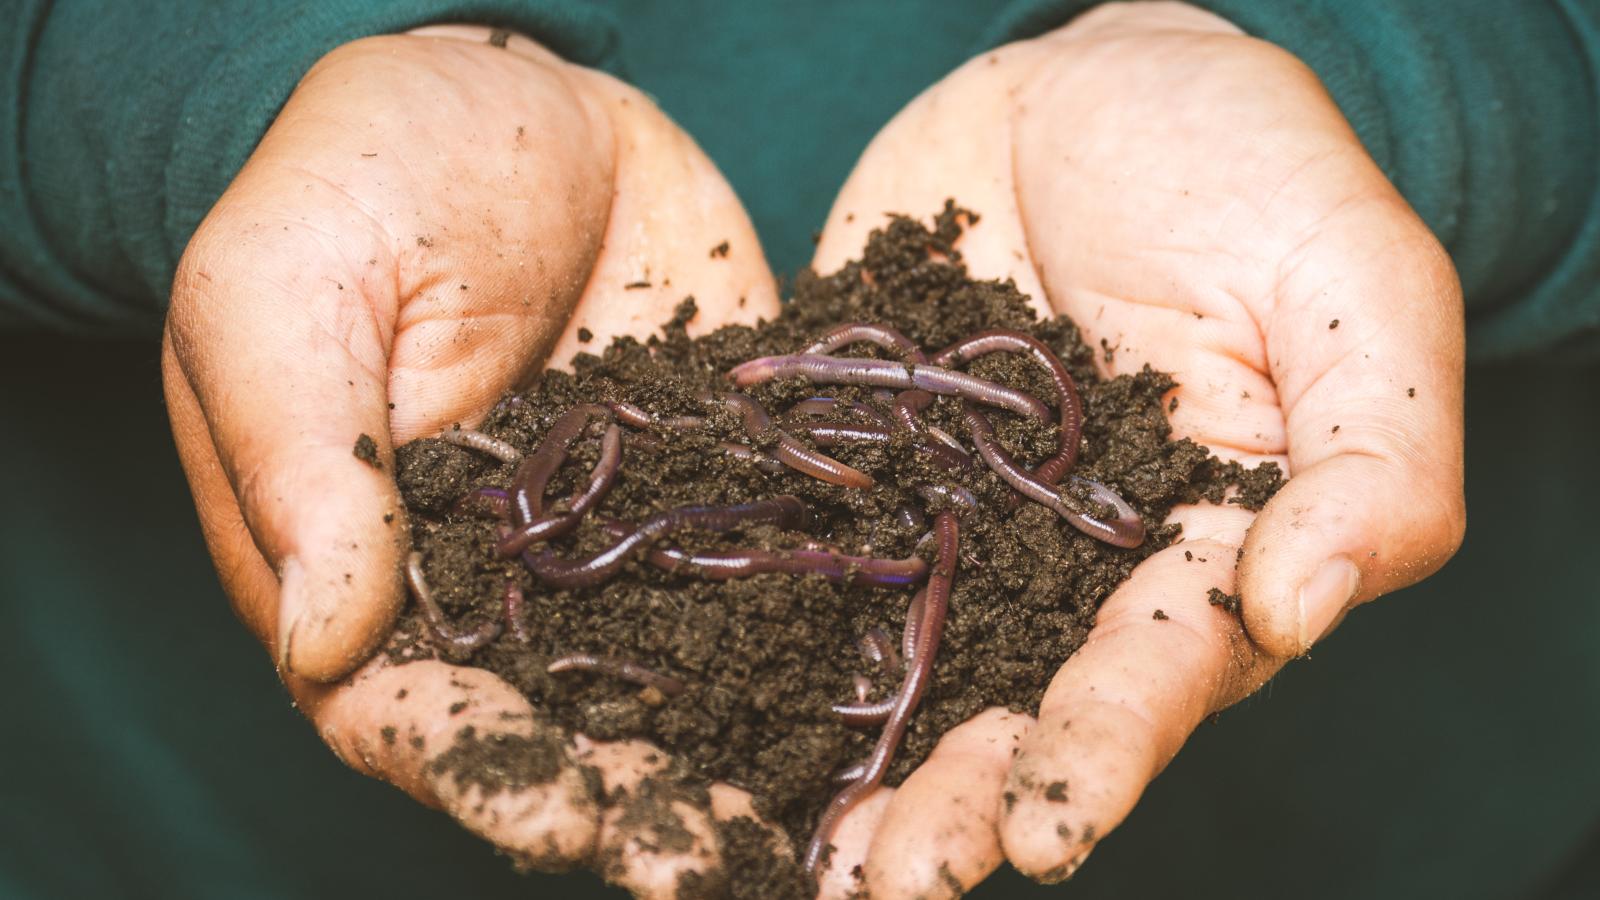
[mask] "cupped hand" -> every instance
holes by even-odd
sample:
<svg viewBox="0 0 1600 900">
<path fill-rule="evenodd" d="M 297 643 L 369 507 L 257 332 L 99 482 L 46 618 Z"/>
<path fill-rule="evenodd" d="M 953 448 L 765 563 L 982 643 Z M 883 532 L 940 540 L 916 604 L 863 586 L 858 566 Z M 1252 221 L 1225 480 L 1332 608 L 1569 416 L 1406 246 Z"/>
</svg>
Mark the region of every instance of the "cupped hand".
<svg viewBox="0 0 1600 900">
<path fill-rule="evenodd" d="M 1242 698 L 1332 630 L 1352 607 L 1430 575 L 1456 550 L 1463 536 L 1463 313 L 1458 281 L 1440 245 L 1377 168 L 1314 75 L 1293 57 L 1196 8 L 1174 2 L 1103 6 L 1053 33 L 976 58 L 914 101 L 872 142 L 835 204 L 815 258 L 819 271 L 831 271 L 852 255 L 885 212 L 926 213 L 952 197 L 982 216 L 958 246 L 975 277 L 1012 278 L 1044 314 L 1068 314 L 1107 355 L 1106 374 L 1136 371 L 1147 364 L 1176 376 L 1172 426 L 1227 459 L 1276 462 L 1293 476 L 1258 516 L 1230 505 L 1178 508 L 1183 541 L 1147 559 L 1105 604 L 1085 646 L 1052 679 L 1034 723 L 993 710 L 950 733 L 897 791 L 882 790 L 844 820 L 824 882 L 824 896 L 845 896 L 865 885 L 873 898 L 949 896 L 980 881 L 1005 858 L 1031 877 L 1053 882 L 1069 876 L 1124 817 L 1202 719 Z M 1211 588 L 1242 596 L 1242 616 L 1207 601 Z"/>
<path fill-rule="evenodd" d="M 697 844 L 686 855 L 661 854 L 600 807 L 580 765 L 597 767 L 609 795 L 662 765 L 642 744 L 598 745 L 560 735 L 513 688 L 486 672 L 431 662 L 390 668 L 369 659 L 402 607 L 401 562 L 411 543 L 393 476 L 393 446 L 480 419 L 501 394 L 578 350 L 580 327 L 601 347 L 616 334 L 648 334 L 686 294 L 700 299 L 694 330 L 775 313 L 776 289 L 744 212 L 711 163 L 642 94 L 597 72 L 564 63 L 524 38 L 491 41 L 488 29 L 444 25 L 408 35 L 361 40 L 332 51 L 307 74 L 240 174 L 193 237 L 175 279 L 163 350 L 166 393 L 177 445 L 195 497 L 205 538 L 239 616 L 270 649 L 287 684 L 329 745 L 355 768 L 391 781 L 537 868 L 559 868 L 608 859 L 607 875 L 643 896 L 670 895 L 680 872 L 717 864 L 711 817 L 748 813 L 748 800 L 727 788 L 713 789 L 711 810 L 679 809 Z M 560 745 L 560 773 L 549 782 L 487 797 L 432 765 L 468 724 L 482 737 L 551 741 Z M 363 433 L 377 443 L 376 467 L 351 452 Z"/>
</svg>

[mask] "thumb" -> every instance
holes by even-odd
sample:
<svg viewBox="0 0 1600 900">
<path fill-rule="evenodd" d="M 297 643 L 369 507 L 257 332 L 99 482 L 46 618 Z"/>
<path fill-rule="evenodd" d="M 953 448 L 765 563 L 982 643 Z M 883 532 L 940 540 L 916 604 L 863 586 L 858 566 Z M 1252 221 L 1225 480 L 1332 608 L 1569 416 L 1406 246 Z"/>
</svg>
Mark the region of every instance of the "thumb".
<svg viewBox="0 0 1600 900">
<path fill-rule="evenodd" d="M 270 608 L 250 617 L 286 671 L 320 681 L 342 677 L 365 657 L 392 620 L 401 603 L 400 557 L 406 543 L 406 525 L 392 473 L 384 348 L 349 335 L 378 330 L 373 321 L 358 329 L 357 281 L 338 289 L 338 277 L 301 254 L 306 248 L 291 237 L 269 245 L 260 231 L 233 229 L 225 211 L 192 244 L 176 281 L 167 330 L 176 368 L 168 376 L 182 378 L 203 426 L 174 430 L 187 468 L 206 451 L 213 453 L 232 494 L 213 492 L 213 503 L 235 504 L 259 554 L 280 581 L 275 616 Z M 229 594 L 240 596 L 235 577 L 246 561 L 217 558 Z M 200 505 L 202 520 L 226 514 Z M 232 252 L 218 254 L 212 240 L 232 244 Z M 351 294 L 348 302 L 328 298 L 329 292 Z M 366 462 L 355 454 L 358 441 L 368 453 Z"/>
<path fill-rule="evenodd" d="M 1302 654 L 1333 627 L 1349 606 L 1419 581 L 1437 570 L 1460 547 L 1465 525 L 1463 486 L 1463 335 L 1461 294 L 1454 270 L 1434 238 L 1397 198 L 1359 206 L 1319 234 L 1292 270 L 1266 327 L 1268 350 L 1284 411 L 1293 476 L 1259 515 L 1245 542 L 1239 569 L 1245 623 L 1253 640 L 1279 657 Z"/>
</svg>

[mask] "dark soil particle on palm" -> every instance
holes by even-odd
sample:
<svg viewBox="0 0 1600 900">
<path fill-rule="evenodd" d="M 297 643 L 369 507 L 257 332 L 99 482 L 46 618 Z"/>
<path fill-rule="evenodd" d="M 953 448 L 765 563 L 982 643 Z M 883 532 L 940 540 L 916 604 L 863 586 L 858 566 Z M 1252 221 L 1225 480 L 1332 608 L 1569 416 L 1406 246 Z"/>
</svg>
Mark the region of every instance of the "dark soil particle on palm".
<svg viewBox="0 0 1600 900">
<path fill-rule="evenodd" d="M 777 320 L 754 327 L 730 326 L 691 340 L 692 300 L 648 343 L 622 337 L 597 355 L 579 354 L 572 373 L 552 371 L 520 398 L 503 400 L 479 427 L 527 452 L 556 418 L 578 402 L 628 401 L 661 416 L 708 413 L 697 392 L 729 389 L 723 373 L 752 357 L 795 352 L 834 325 L 853 321 L 890 324 L 931 352 L 987 328 L 1022 329 L 1047 343 L 1070 369 L 1083 395 L 1086 422 L 1078 472 L 1113 486 L 1151 525 L 1142 546 L 1124 551 L 1084 536 L 1039 504 L 1008 505 L 1012 490 L 982 465 L 954 477 L 903 440 L 827 450 L 877 481 L 866 491 L 833 486 L 789 470 L 774 475 L 718 450 L 718 441 L 746 441 L 741 423 L 729 413 L 711 412 L 704 430 L 626 436 L 621 474 L 597 513 L 634 522 L 678 505 L 738 503 L 792 493 L 809 505 L 814 518 L 806 535 L 760 527 L 728 535 L 684 534 L 677 541 L 686 550 L 795 547 L 805 537 L 884 558 L 912 554 L 928 526 L 898 518 L 901 507 L 937 513 L 914 489 L 923 483 L 961 484 L 981 499 L 980 509 L 962 518 L 959 567 L 933 677 L 886 780 L 895 784 L 927 756 L 940 735 L 989 706 L 1033 712 L 1054 670 L 1083 643 L 1099 606 L 1139 561 L 1178 539 L 1178 527 L 1159 524 L 1175 504 L 1226 500 L 1259 509 L 1281 481 L 1275 465 L 1249 470 L 1218 460 L 1190 440 L 1172 440 L 1162 401 L 1175 382 L 1151 369 L 1102 381 L 1075 325 L 1061 317 L 1040 322 L 1013 284 L 969 280 L 955 247 L 964 213 L 948 205 L 932 229 L 901 217 L 871 236 L 861 259 L 826 277 L 803 272 Z M 717 583 L 670 574 L 636 561 L 594 589 L 551 590 L 537 583 L 518 561 L 495 556 L 496 523 L 450 511 L 471 488 L 507 486 L 515 466 L 429 438 L 398 449 L 397 475 L 434 595 L 447 615 L 465 629 L 502 614 L 506 580 L 524 588 L 532 640 L 518 644 L 508 632 L 467 658 L 439 652 L 428 640 L 413 606 L 403 617 L 388 652 L 396 662 L 438 656 L 488 669 L 517 687 L 558 724 L 599 740 L 644 738 L 667 750 L 694 779 L 732 783 L 753 793 L 757 810 L 803 847 L 821 809 L 837 789 L 828 776 L 868 755 L 876 734 L 844 727 L 829 706 L 853 699 L 852 675 L 872 678 L 874 699 L 891 696 L 899 679 L 862 659 L 856 639 L 876 625 L 898 636 L 913 589 L 836 585 L 816 576 L 765 575 Z M 772 858 L 765 835 L 752 824 L 720 826 L 734 883 L 683 885 L 688 895 L 766 887 L 750 896 L 787 896 L 803 885 L 798 867 Z M 638 686 L 596 674 L 546 674 L 550 659 L 577 651 L 624 657 L 685 682 L 685 691 L 669 699 L 642 696 Z M 991 414 L 1003 444 L 1031 467 L 1056 451 L 1056 428 L 994 410 Z M 798 401 L 820 394 L 858 400 L 887 411 L 866 389 L 818 386 L 790 378 L 759 385 L 748 392 L 776 416 Z M 994 353 L 966 369 L 1054 402 L 1046 372 L 1026 357 Z M 513 771 L 498 749 L 480 761 L 459 745 L 434 764 L 488 786 L 537 774 Z M 577 441 L 546 496 L 564 498 L 585 482 L 599 452 L 598 427 Z M 591 555 L 612 542 L 593 517 L 553 549 L 568 558 Z M 924 420 L 963 437 L 960 401 L 941 397 L 925 412 Z M 869 345 L 856 345 L 850 355 L 880 355 Z"/>
</svg>

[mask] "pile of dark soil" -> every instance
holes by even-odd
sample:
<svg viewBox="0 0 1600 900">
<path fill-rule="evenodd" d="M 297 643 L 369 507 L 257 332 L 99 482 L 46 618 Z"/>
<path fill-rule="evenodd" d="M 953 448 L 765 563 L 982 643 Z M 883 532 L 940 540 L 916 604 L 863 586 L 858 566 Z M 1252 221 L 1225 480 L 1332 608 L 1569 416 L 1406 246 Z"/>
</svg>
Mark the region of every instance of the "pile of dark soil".
<svg viewBox="0 0 1600 900">
<path fill-rule="evenodd" d="M 714 413 L 705 429 L 626 441 L 621 475 L 598 513 L 636 522 L 673 506 L 740 503 L 790 493 L 808 503 L 815 520 L 807 536 L 759 527 L 728 535 L 683 535 L 676 542 L 687 550 L 794 547 L 808 536 L 856 553 L 901 558 L 913 552 L 928 526 L 901 508 L 937 513 L 914 489 L 923 483 L 961 484 L 981 499 L 980 509 L 962 519 L 960 561 L 935 674 L 887 779 L 895 784 L 927 755 L 941 734 L 991 705 L 1033 712 L 1051 675 L 1083 643 L 1101 603 L 1143 558 L 1177 540 L 1177 527 L 1159 525 L 1175 503 L 1222 501 L 1228 487 L 1241 488 L 1230 501 L 1257 509 L 1280 483 L 1275 465 L 1247 472 L 1187 440 L 1172 440 L 1161 399 L 1174 382 L 1153 370 L 1101 381 L 1076 327 L 1064 318 L 1039 322 L 1012 284 L 970 280 L 954 247 L 964 214 L 949 205 L 931 230 L 904 217 L 873 234 L 861 259 L 826 277 L 804 273 L 776 321 L 688 338 L 695 305 L 686 299 L 660 339 L 619 340 L 598 355 L 580 355 L 573 374 L 551 371 L 519 399 L 503 401 L 480 428 L 524 450 L 532 450 L 555 418 L 579 402 L 627 401 L 661 416 L 708 414 L 699 392 L 729 389 L 723 373 L 753 357 L 794 352 L 833 326 L 851 321 L 890 324 L 931 352 L 987 328 L 1024 330 L 1048 344 L 1070 369 L 1084 398 L 1084 438 L 1078 472 L 1113 486 L 1151 525 L 1140 548 L 1121 550 L 1084 536 L 1038 504 L 1007 505 L 1013 490 L 981 464 L 955 478 L 907 442 L 830 448 L 827 452 L 875 477 L 866 491 L 833 486 L 787 469 L 774 474 L 718 450 L 718 441 L 746 441 L 741 423 L 732 414 Z M 836 790 L 829 773 L 865 758 L 877 734 L 842 726 L 829 704 L 853 700 L 852 675 L 874 677 L 874 699 L 892 695 L 899 682 L 862 659 L 856 639 L 877 625 L 898 638 L 913 589 L 836 585 L 816 576 L 766 575 L 715 583 L 635 563 L 595 589 L 551 590 L 538 584 L 518 562 L 495 557 L 496 523 L 450 510 L 471 488 L 507 486 L 515 466 L 432 438 L 399 448 L 397 473 L 433 592 L 448 615 L 467 628 L 502 614 L 505 581 L 519 579 L 527 596 L 532 642 L 519 644 L 506 634 L 462 662 L 489 669 L 514 685 L 559 723 L 597 739 L 644 738 L 667 750 L 698 779 L 729 782 L 754 793 L 758 809 L 804 846 L 820 810 Z M 613 677 L 544 671 L 550 659 L 576 651 L 623 657 L 683 680 L 687 689 L 672 699 Z M 1056 429 L 997 410 L 991 413 L 1004 445 L 1031 467 L 1056 450 Z M 1054 391 L 1043 370 L 1024 356 L 994 353 L 965 368 L 1052 402 Z M 884 407 L 865 389 L 825 388 L 789 378 L 748 391 L 776 416 L 798 400 L 824 393 Z M 566 497 L 587 479 L 600 443 L 592 431 L 578 442 L 547 496 Z M 413 607 L 403 618 L 389 652 L 397 661 L 435 656 Z M 614 540 L 591 519 L 554 548 L 569 559 L 593 554 Z M 940 397 L 923 418 L 957 436 L 965 435 L 958 400 Z M 871 345 L 854 345 L 849 355 L 879 355 Z"/>
</svg>

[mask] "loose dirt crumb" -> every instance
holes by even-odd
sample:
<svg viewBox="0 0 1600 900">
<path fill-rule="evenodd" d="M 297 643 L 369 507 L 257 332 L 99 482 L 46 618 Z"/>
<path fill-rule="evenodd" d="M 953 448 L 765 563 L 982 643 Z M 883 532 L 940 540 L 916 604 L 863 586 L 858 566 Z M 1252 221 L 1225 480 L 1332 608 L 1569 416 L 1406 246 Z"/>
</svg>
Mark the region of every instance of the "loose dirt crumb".
<svg viewBox="0 0 1600 900">
<path fill-rule="evenodd" d="M 1228 612 L 1237 615 L 1242 610 L 1242 599 L 1240 595 L 1226 593 L 1217 588 L 1211 588 L 1208 592 L 1208 600 L 1212 605 L 1221 607 Z"/>
<path fill-rule="evenodd" d="M 381 470 L 383 466 L 376 441 L 369 434 L 361 433 L 355 443 L 352 452 L 354 456 L 375 469 Z"/>
</svg>

